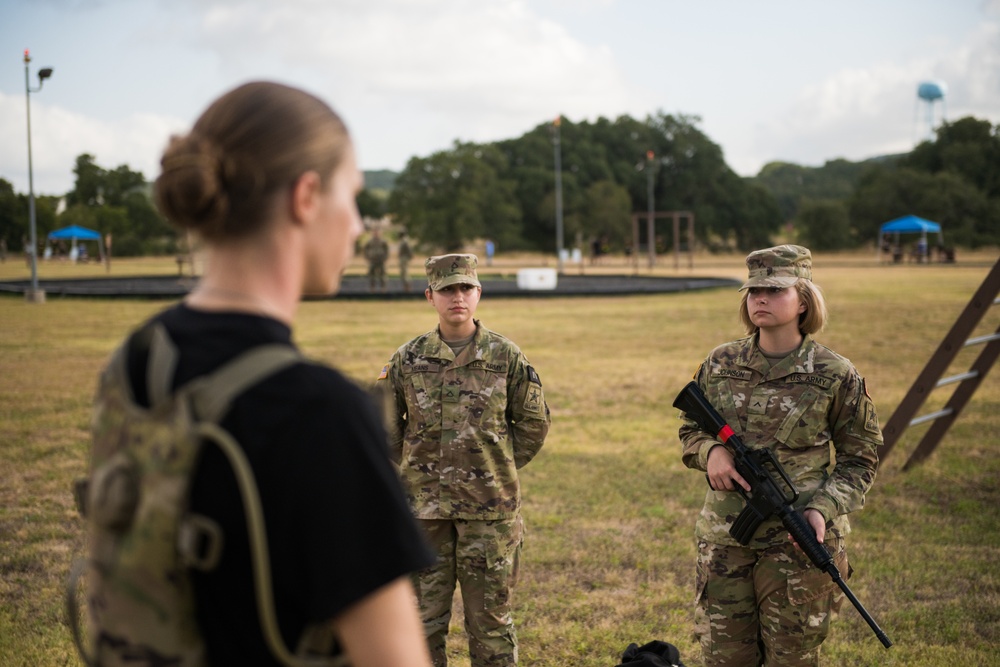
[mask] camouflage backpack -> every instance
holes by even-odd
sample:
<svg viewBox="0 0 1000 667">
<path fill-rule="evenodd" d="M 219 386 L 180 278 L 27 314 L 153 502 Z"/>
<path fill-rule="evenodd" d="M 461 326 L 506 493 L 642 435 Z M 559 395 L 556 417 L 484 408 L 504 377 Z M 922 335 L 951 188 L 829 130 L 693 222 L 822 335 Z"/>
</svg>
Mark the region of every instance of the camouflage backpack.
<svg viewBox="0 0 1000 667">
<path fill-rule="evenodd" d="M 328 623 L 307 629 L 294 656 L 285 645 L 277 627 L 263 514 L 253 474 L 239 444 L 218 424 L 238 395 L 264 378 L 304 358 L 292 348 L 278 344 L 256 347 L 209 375 L 199 377 L 172 393 L 170 389 L 178 352 L 161 324 L 144 328 L 118 349 L 102 376 L 95 401 L 92 460 L 89 477 L 76 481 L 76 503 L 88 526 L 89 558 L 75 562 L 67 588 L 67 611 L 76 646 L 84 662 L 91 667 L 170 665 L 174 667 L 204 667 L 207 663 L 205 645 L 196 621 L 191 569 L 209 571 L 217 565 L 225 542 L 219 526 L 207 517 L 192 513 L 188 506 L 191 483 L 200 448 L 209 443 L 221 449 L 235 472 L 247 520 L 258 614 L 266 643 L 280 662 L 293 666 L 343 665 L 347 661 L 329 657 L 335 642 Z M 137 405 L 129 381 L 127 364 L 129 344 L 148 347 L 147 383 L 150 408 Z M 89 651 L 81 634 L 79 602 L 82 576 L 85 592 Z"/>
</svg>

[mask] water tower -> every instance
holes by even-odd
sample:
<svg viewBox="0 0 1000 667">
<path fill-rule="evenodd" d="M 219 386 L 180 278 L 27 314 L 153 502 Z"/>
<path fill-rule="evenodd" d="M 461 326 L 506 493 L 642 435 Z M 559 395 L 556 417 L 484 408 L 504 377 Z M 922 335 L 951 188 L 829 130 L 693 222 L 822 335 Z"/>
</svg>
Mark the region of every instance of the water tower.
<svg viewBox="0 0 1000 667">
<path fill-rule="evenodd" d="M 926 106 L 927 139 L 933 142 L 934 138 L 934 106 L 936 102 L 940 102 L 941 108 L 940 120 L 945 121 L 945 96 L 948 88 L 944 82 L 936 81 L 927 81 L 919 84 L 917 89 L 918 103 L 922 103 Z"/>
</svg>

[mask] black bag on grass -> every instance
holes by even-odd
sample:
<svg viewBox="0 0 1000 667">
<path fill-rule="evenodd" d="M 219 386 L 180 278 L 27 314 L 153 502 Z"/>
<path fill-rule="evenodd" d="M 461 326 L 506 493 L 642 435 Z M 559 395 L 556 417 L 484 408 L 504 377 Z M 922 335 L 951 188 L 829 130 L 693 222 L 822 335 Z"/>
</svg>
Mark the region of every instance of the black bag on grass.
<svg viewBox="0 0 1000 667">
<path fill-rule="evenodd" d="M 679 651 L 676 646 L 666 642 L 655 640 L 639 647 L 636 643 L 631 643 L 622 654 L 621 663 L 615 667 L 685 667 L 681 661 Z"/>
</svg>

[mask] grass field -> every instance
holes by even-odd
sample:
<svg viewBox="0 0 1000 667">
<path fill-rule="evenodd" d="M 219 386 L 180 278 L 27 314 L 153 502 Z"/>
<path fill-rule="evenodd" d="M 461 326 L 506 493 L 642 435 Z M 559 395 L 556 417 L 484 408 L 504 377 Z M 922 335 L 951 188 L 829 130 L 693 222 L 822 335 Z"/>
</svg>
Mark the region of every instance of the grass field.
<svg viewBox="0 0 1000 667">
<path fill-rule="evenodd" d="M 611 298 L 493 299 L 485 293 L 478 314 L 485 324 L 517 341 L 541 374 L 554 423 L 544 450 L 523 472 L 524 510 L 528 532 L 516 601 L 522 665 L 535 667 L 612 667 L 628 643 L 661 639 L 677 644 L 688 667 L 702 665 L 690 635 L 695 549 L 693 525 L 704 494 L 704 476 L 681 466 L 673 398 L 712 346 L 739 336 L 735 290 L 715 290 L 695 293 Z M 911 428 L 884 463 L 848 544 L 855 573 L 849 585 L 896 644 L 886 652 L 851 606 L 846 605 L 823 651 L 825 665 L 934 667 L 1000 665 L 1000 445 L 1000 370 L 993 371 L 928 462 L 904 473 L 900 469 L 926 427 Z M 72 505 L 70 485 L 87 467 L 89 407 L 97 373 L 110 351 L 130 328 L 169 302 L 52 298 L 44 305 L 28 304 L 18 295 L 0 297 L 0 659 L 3 666 L 77 665 L 62 610 L 62 586 L 71 561 L 83 548 L 81 524 Z M 869 255 L 817 256 L 815 279 L 825 289 L 831 313 L 830 327 L 818 339 L 851 359 L 865 376 L 884 424 L 999 255 L 983 251 L 947 266 L 876 266 Z M 357 380 L 371 381 L 397 345 L 434 325 L 434 311 L 423 302 L 330 301 L 302 304 L 295 336 L 306 353 L 332 363 Z M 657 272 L 741 277 L 743 257 L 697 258 L 695 268 Z M 177 272 L 173 259 L 115 261 L 112 276 Z M 100 266 L 42 265 L 40 277 L 105 274 Z M 468 665 L 459 619 L 453 621 L 453 665 Z M 0 266 L 0 279 L 25 277 L 24 263 L 11 260 Z M 922 413 L 940 407 L 951 393 L 946 388 L 932 394 Z M 1000 310 L 986 315 L 976 334 L 996 331 Z M 963 351 L 950 372 L 965 371 L 978 351 Z M 623 272 L 626 267 L 612 263 L 586 271 Z M 498 261 L 502 271 L 537 258 Z"/>
</svg>

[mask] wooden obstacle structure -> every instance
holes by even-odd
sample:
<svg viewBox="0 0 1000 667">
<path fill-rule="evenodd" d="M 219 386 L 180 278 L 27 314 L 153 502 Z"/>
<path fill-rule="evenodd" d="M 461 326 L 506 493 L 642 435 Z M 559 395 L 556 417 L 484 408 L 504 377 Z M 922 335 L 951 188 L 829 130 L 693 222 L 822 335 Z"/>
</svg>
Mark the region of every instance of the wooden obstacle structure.
<svg viewBox="0 0 1000 667">
<path fill-rule="evenodd" d="M 907 427 L 929 422 L 933 423 L 902 468 L 906 470 L 927 458 L 933 451 L 974 393 L 1000 354 L 1000 325 L 993 334 L 968 338 L 989 309 L 1000 302 L 997 296 L 1000 291 L 1000 260 L 998 260 L 915 381 L 883 430 L 883 443 L 878 452 L 881 460 L 885 459 Z M 958 386 L 943 409 L 914 418 L 932 390 L 953 384 Z M 948 377 L 941 377 L 962 348 L 983 344 L 983 349 L 967 371 Z"/>
<path fill-rule="evenodd" d="M 638 268 L 638 252 L 640 245 L 640 229 L 639 222 L 641 218 L 645 218 L 647 223 L 647 235 L 648 265 L 651 270 L 656 264 L 655 223 L 656 218 L 668 218 L 672 219 L 674 268 L 678 270 L 680 263 L 680 220 L 685 217 L 687 221 L 687 231 L 686 235 L 688 262 L 688 268 L 693 268 L 693 256 L 695 240 L 694 234 L 695 216 L 692 211 L 659 211 L 650 216 L 649 213 L 639 212 L 632 214 L 633 260 L 635 267 Z"/>
</svg>

